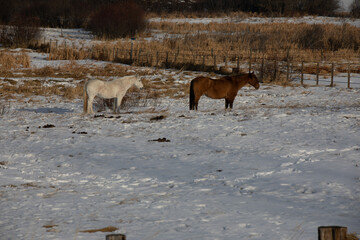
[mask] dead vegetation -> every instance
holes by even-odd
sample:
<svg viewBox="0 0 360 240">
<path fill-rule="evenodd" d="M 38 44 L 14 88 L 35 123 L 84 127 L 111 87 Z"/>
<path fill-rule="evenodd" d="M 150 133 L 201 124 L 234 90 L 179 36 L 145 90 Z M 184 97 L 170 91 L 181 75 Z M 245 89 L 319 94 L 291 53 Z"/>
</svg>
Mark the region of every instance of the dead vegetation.
<svg viewBox="0 0 360 240">
<path fill-rule="evenodd" d="M 359 56 L 360 42 L 360 31 L 357 27 L 346 24 L 341 25 L 329 24 L 317 24 L 311 25 L 304 23 L 274 23 L 252 24 L 231 22 L 192 23 L 158 22 L 154 21 L 148 23 L 150 31 L 137 36 L 136 41 L 128 39 L 122 39 L 114 42 L 104 41 L 87 48 L 65 45 L 49 47 L 49 60 L 76 60 L 89 58 L 93 59 L 126 63 L 142 66 L 157 66 L 199 70 L 204 67 L 224 63 L 224 57 L 229 62 L 235 62 L 238 58 L 242 63 L 252 57 L 255 62 L 259 59 L 286 61 L 305 61 L 309 62 L 328 61 L 357 61 Z M 144 39 L 154 34 L 161 34 L 166 35 L 164 39 L 148 41 Z"/>
<path fill-rule="evenodd" d="M 30 57 L 24 52 L 16 52 L 4 51 L 0 51 L 0 71 L 16 69 L 21 68 L 26 68 L 30 67 Z"/>
<path fill-rule="evenodd" d="M 97 229 L 95 229 L 83 230 L 79 232 L 85 233 L 89 233 L 104 232 L 113 232 L 119 229 L 117 228 L 112 226 L 108 226 L 108 227 Z"/>
<path fill-rule="evenodd" d="M 29 68 L 30 57 L 25 53 L 15 54 L 8 51 L 1 51 L 1 61 L 6 62 L 1 67 L 1 71 L 0 76 L 4 78 L 0 83 L 0 98 L 4 100 L 15 99 L 30 101 L 36 96 L 55 97 L 60 97 L 67 100 L 82 99 L 84 86 L 85 82 L 89 79 L 97 78 L 106 81 L 118 77 L 134 74 L 128 66 L 122 66 L 117 64 L 95 65 L 83 65 L 79 64 L 75 61 L 70 61 L 69 63 L 55 67 Z M 142 78 L 145 90 L 140 91 L 134 87 L 129 89 L 122 102 L 121 108 L 127 110 L 134 107 L 142 107 L 149 106 L 154 107 L 158 105 L 158 99 L 162 97 L 172 97 L 177 98 L 185 96 L 188 90 L 186 84 L 179 83 L 170 77 L 165 80 L 159 80 L 151 81 L 146 77 Z M 95 104 L 97 109 L 112 108 L 113 101 L 96 99 Z M 141 70 L 136 73 L 141 76 L 157 73 L 157 70 Z M 5 103 L 0 105 L 0 115 L 6 114 L 8 108 Z M 23 59 L 28 60 L 23 64 Z"/>
<path fill-rule="evenodd" d="M 89 48 L 70 45 L 54 46 L 54 42 L 49 44 L 43 44 L 46 48 L 38 50 L 49 52 L 49 60 L 71 60 L 68 64 L 55 67 L 31 68 L 30 63 L 30 58 L 25 51 L 17 52 L 6 50 L 0 52 L 0 75 L 3 79 L 0 84 L 0 98 L 7 99 L 20 97 L 43 96 L 59 96 L 70 100 L 82 98 L 84 82 L 88 79 L 97 77 L 103 80 L 133 74 L 130 70 L 130 66 L 111 64 L 103 66 L 77 64 L 78 59 L 92 59 L 125 63 L 141 66 L 153 66 L 186 70 L 217 71 L 223 73 L 232 67 L 226 64 L 238 65 L 240 71 L 247 72 L 249 64 L 258 73 L 265 82 L 270 82 L 282 85 L 289 85 L 287 72 L 299 74 L 302 70 L 304 74 L 318 74 L 323 77 L 329 77 L 332 71 L 330 61 L 358 61 L 360 41 L 359 29 L 348 24 L 338 25 L 330 24 L 316 25 L 285 23 L 250 24 L 231 22 L 218 23 L 214 22 L 207 24 L 160 22 L 149 22 L 149 29 L 154 32 L 169 35 L 162 40 L 145 41 L 142 37 L 152 34 L 148 32 L 138 36 L 137 40 L 104 41 Z M 188 95 L 188 84 L 176 81 L 172 77 L 149 79 L 145 77 L 143 81 L 146 91 L 140 92 L 131 89 L 125 97 L 121 106 L 126 109 L 137 106 L 156 105 L 156 99 L 167 97 L 176 98 L 183 98 Z M 335 73 L 360 72 L 360 65 L 340 64 L 334 69 Z M 156 70 L 139 70 L 139 74 L 144 76 L 156 73 Z M 16 80 L 19 76 L 31 79 L 20 82 Z M 61 78 L 67 79 L 65 84 Z M 300 62 L 306 62 L 302 67 Z M 99 105 L 105 105 L 100 100 Z"/>
</svg>

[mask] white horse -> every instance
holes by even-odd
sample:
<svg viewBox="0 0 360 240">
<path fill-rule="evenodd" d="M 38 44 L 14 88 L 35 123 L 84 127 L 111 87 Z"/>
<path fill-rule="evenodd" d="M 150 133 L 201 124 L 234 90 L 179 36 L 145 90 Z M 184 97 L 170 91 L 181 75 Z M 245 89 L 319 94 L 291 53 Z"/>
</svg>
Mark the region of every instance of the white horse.
<svg viewBox="0 0 360 240">
<path fill-rule="evenodd" d="M 142 88 L 143 85 L 140 79 L 136 76 L 126 76 L 119 79 L 111 80 L 113 81 L 90 80 L 85 84 L 84 89 L 84 112 L 89 114 L 94 113 L 92 105 L 94 99 L 96 95 L 102 98 L 117 98 L 115 102 L 114 111 L 116 113 L 119 107 L 124 96 L 129 88 L 134 85 L 138 88 Z"/>
</svg>

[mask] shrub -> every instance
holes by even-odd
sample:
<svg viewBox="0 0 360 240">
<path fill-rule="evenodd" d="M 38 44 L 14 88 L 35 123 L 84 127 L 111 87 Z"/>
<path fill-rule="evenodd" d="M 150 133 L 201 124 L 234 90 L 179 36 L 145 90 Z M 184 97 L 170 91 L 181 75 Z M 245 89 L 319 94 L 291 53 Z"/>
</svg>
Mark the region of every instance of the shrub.
<svg viewBox="0 0 360 240">
<path fill-rule="evenodd" d="M 27 19 L 19 18 L 13 22 L 10 26 L 6 26 L 2 25 L 0 28 L 0 43 L 6 47 L 27 47 L 40 37 L 41 31 L 39 25 L 35 19 Z"/>
<path fill-rule="evenodd" d="M 354 17 L 359 18 L 360 16 L 360 1 L 358 0 L 353 0 L 352 4 L 350 6 L 351 15 Z"/>
<path fill-rule="evenodd" d="M 101 37 L 112 39 L 122 37 L 130 36 L 134 36 L 138 32 L 144 31 L 146 23 L 144 11 L 134 2 L 126 2 L 122 3 L 108 5 L 104 7 L 94 14 L 90 21 L 88 25 L 88 29 L 93 32 L 96 36 Z"/>
<path fill-rule="evenodd" d="M 324 35 L 324 27 L 321 25 L 317 25 L 316 24 L 312 25 L 306 26 L 304 30 L 297 33 L 295 39 L 297 39 L 298 43 L 302 48 L 307 49 L 320 49 L 324 48 L 324 41 L 323 43 Z"/>
</svg>

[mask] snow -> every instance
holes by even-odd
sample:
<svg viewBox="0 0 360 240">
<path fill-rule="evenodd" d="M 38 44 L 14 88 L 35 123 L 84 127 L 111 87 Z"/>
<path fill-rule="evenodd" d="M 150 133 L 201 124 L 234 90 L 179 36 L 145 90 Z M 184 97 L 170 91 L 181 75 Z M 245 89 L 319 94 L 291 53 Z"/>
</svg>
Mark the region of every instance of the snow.
<svg viewBox="0 0 360 240">
<path fill-rule="evenodd" d="M 303 17 L 296 17 L 298 18 L 293 17 L 289 18 L 290 17 L 275 17 L 271 18 L 261 17 L 235 17 L 203 18 L 195 18 L 191 19 L 187 18 L 174 18 L 170 19 L 154 18 L 149 19 L 150 22 L 164 22 L 185 23 L 198 24 L 221 23 L 227 22 L 232 23 L 260 24 L 273 23 L 288 23 L 299 24 L 303 23 L 310 24 L 334 24 L 338 25 L 349 24 L 360 28 L 360 20 L 358 19 L 334 17 L 310 16 L 305 16 Z"/>
<path fill-rule="evenodd" d="M 78 231 L 114 226 L 131 239 L 315 239 L 319 225 L 343 225 L 353 232 L 360 232 L 359 212 L 360 182 L 359 89 L 351 89 L 319 87 L 284 87 L 263 85 L 258 91 L 245 87 L 239 93 L 233 111 L 224 111 L 222 100 L 201 99 L 198 112 L 188 112 L 187 99 L 161 99 L 158 109 L 151 112 L 133 110 L 132 113 L 121 113 L 119 118 L 96 118 L 82 115 L 82 102 L 46 101 L 26 103 L 11 102 L 9 112 L 1 116 L 0 161 L 7 163 L 0 168 L 2 218 L 0 222 L 0 239 L 104 239 L 104 233 L 83 233 Z M 149 120 L 157 115 L 166 115 L 165 119 L 157 121 Z M 57 225 L 48 232 L 43 225 Z M 166 137 L 170 142 L 151 141 Z M 54 128 L 43 128 L 48 124 L 54 124 Z"/>
<path fill-rule="evenodd" d="M 358 87 L 348 89 L 338 84 L 332 88 L 324 86 L 290 87 L 262 84 L 258 91 L 247 85 L 239 91 L 232 111 L 224 111 L 224 100 L 215 100 L 204 97 L 200 100 L 199 111 L 188 111 L 188 97 L 176 99 L 160 98 L 155 106 L 134 107 L 114 116 L 108 109 L 102 116 L 82 115 L 82 100 L 78 99 L 70 101 L 56 96 L 42 96 L 20 100 L 0 100 L 0 239 L 105 239 L 106 232 L 87 233 L 82 231 L 114 226 L 129 239 L 154 239 L 158 240 L 179 239 L 229 239 L 317 239 L 317 226 L 330 225 L 348 226 L 348 232 L 360 233 L 360 134 L 360 91 Z M 170 70 L 148 71 L 144 78 L 166 80 L 168 76 L 180 82 L 189 82 L 192 78 L 205 73 Z M 57 66 L 70 63 L 66 61 L 48 61 L 46 55 L 31 53 L 32 66 L 39 68 L 46 66 Z M 105 64 L 86 60 L 78 64 Z M 74 79 L 59 78 L 57 82 L 70 82 Z M 27 81 L 23 76 L 18 76 L 17 82 Z M 335 82 L 344 76 L 335 76 Z"/>
</svg>

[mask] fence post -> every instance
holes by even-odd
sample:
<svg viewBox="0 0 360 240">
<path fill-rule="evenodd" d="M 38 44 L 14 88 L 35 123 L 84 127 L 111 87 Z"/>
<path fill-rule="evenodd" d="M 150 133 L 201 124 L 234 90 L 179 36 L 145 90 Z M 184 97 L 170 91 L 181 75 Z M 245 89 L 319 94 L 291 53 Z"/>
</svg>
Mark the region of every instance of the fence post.
<svg viewBox="0 0 360 240">
<path fill-rule="evenodd" d="M 126 235 L 122 234 L 108 234 L 110 235 L 106 235 L 106 240 L 126 240 Z"/>
<path fill-rule="evenodd" d="M 249 62 L 249 74 L 251 72 L 252 66 L 252 48 L 250 48 Z"/>
<path fill-rule="evenodd" d="M 350 88 L 351 72 L 351 66 L 349 62 L 348 67 L 348 77 L 347 88 Z"/>
<path fill-rule="evenodd" d="M 331 66 L 331 80 L 330 87 L 333 87 L 334 85 L 334 63 L 332 63 Z"/>
<path fill-rule="evenodd" d="M 286 81 L 288 84 L 289 81 L 290 73 L 289 58 L 287 58 L 287 70 Z"/>
<path fill-rule="evenodd" d="M 316 84 L 318 87 L 319 83 L 319 63 L 317 63 L 316 74 Z"/>
<path fill-rule="evenodd" d="M 321 226 L 319 227 L 318 228 L 318 239 L 321 240 L 346 240 L 347 238 L 347 229 L 346 227 L 336 226 Z"/>
<path fill-rule="evenodd" d="M 274 77 L 273 81 L 276 81 L 277 77 L 277 60 L 275 60 L 274 63 Z"/>
<path fill-rule="evenodd" d="M 263 81 L 264 75 L 264 58 L 262 58 L 261 65 L 260 75 L 261 81 Z"/>
<path fill-rule="evenodd" d="M 301 85 L 303 85 L 304 78 L 304 74 L 303 69 L 304 63 L 302 60 L 301 67 Z"/>
</svg>

